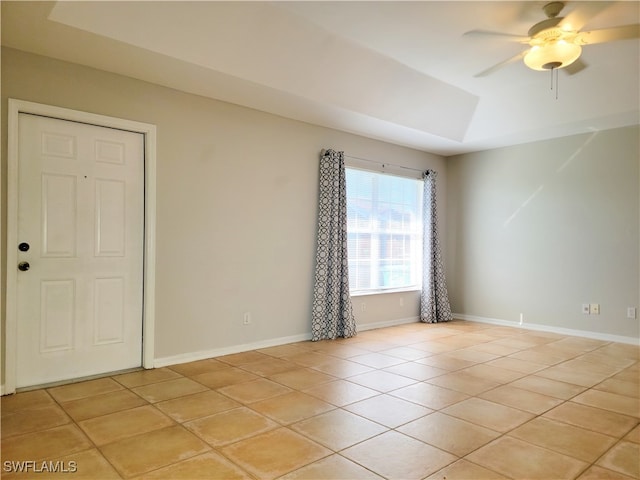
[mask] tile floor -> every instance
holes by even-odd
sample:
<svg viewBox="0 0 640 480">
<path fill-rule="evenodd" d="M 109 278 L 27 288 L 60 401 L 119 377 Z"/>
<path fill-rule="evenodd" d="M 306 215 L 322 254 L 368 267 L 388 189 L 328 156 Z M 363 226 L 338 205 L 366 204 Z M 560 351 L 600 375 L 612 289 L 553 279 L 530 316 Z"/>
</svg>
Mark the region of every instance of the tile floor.
<svg viewBox="0 0 640 480">
<path fill-rule="evenodd" d="M 2 478 L 32 477 L 181 479 L 449 479 L 640 479 L 640 349 L 636 346 L 460 321 L 443 324 L 412 324 L 363 332 L 353 339 L 290 344 L 164 368 L 136 372 L 2 397 Z M 19 466 L 31 465 L 26 474 L 9 471 Z M 59 469 L 57 474 L 34 471 Z"/>
</svg>

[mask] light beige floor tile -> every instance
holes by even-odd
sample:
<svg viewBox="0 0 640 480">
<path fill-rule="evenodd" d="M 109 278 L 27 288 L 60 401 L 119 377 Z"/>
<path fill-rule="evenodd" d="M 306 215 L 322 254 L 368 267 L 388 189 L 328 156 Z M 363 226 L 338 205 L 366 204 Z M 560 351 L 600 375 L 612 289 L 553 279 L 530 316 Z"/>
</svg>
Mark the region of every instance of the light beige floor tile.
<svg viewBox="0 0 640 480">
<path fill-rule="evenodd" d="M 324 480 L 382 480 L 382 478 L 374 473 L 337 454 L 335 454 L 312 463 L 280 478 L 279 480 L 311 480 L 309 479 Z"/>
<path fill-rule="evenodd" d="M 503 357 L 487 362 L 486 365 L 496 366 L 502 368 L 525 374 L 531 374 L 543 369 L 547 368 L 547 366 L 511 357 Z"/>
<path fill-rule="evenodd" d="M 394 478 L 407 480 L 420 479 L 458 460 L 455 456 L 395 431 L 390 431 L 342 451 L 342 455 L 371 470 L 386 478 Z M 384 456 L 379 452 L 385 452 Z"/>
<path fill-rule="evenodd" d="M 601 458 L 596 463 L 597 465 L 629 476 L 635 478 L 640 478 L 640 444 L 626 441 L 621 441 L 610 450 Z"/>
<path fill-rule="evenodd" d="M 84 398 L 68 402 L 62 403 L 64 409 L 76 422 L 79 421 L 136 407 L 146 405 L 148 402 L 137 395 L 128 390 L 118 390 L 118 391 L 107 393 L 101 395 Z"/>
<path fill-rule="evenodd" d="M 344 409 L 371 420 L 391 428 L 395 428 L 399 426 L 417 419 L 432 412 L 432 410 L 417 404 L 384 394 L 380 395 L 343 407 Z"/>
<path fill-rule="evenodd" d="M 20 410 L 54 405 L 55 403 L 49 394 L 43 389 L 41 390 L 37 390 L 17 393 L 12 395 L 8 395 L 0 397 L 1 405 L 0 412 L 3 417 L 7 414 L 16 412 Z"/>
<path fill-rule="evenodd" d="M 448 344 L 443 343 L 436 340 L 431 339 L 427 339 L 426 341 L 415 343 L 411 345 L 411 348 L 422 350 L 426 352 L 431 356 L 442 354 L 459 349 L 456 346 Z"/>
<path fill-rule="evenodd" d="M 443 413 L 447 414 L 472 423 L 500 432 L 506 432 L 532 419 L 534 415 L 523 411 L 478 398 L 473 397 L 443 409 Z"/>
<path fill-rule="evenodd" d="M 504 385 L 483 393 L 477 396 L 483 399 L 536 414 L 541 414 L 562 403 L 563 400 L 534 392 L 514 387 L 510 385 Z"/>
<path fill-rule="evenodd" d="M 398 428 L 398 431 L 436 447 L 461 457 L 488 443 L 500 435 L 498 432 L 437 412 L 435 412 Z"/>
<path fill-rule="evenodd" d="M 602 347 L 595 351 L 595 352 L 604 354 L 609 357 L 626 358 L 631 359 L 636 361 L 640 360 L 640 350 L 639 346 L 617 343 L 612 343 Z"/>
<path fill-rule="evenodd" d="M 640 398 L 640 388 L 639 383 L 610 378 L 595 386 L 594 389 L 607 392 L 636 398 Z"/>
<path fill-rule="evenodd" d="M 143 370 L 126 374 L 118 375 L 113 378 L 118 382 L 128 388 L 132 388 L 159 382 L 180 378 L 182 375 L 168 368 L 159 368 L 157 369 L 153 369 Z"/>
<path fill-rule="evenodd" d="M 476 364 L 478 362 L 453 357 L 447 354 L 440 354 L 420 359 L 415 362 L 431 366 L 451 372 L 467 368 Z"/>
<path fill-rule="evenodd" d="M 629 416 L 590 406 L 569 401 L 560 405 L 544 414 L 544 417 L 580 427 L 614 437 L 619 438 L 626 434 L 637 423 L 637 419 Z"/>
<path fill-rule="evenodd" d="M 413 379 L 381 370 L 375 370 L 377 371 L 370 372 L 355 376 L 349 377 L 349 381 L 378 391 L 384 393 L 416 383 L 417 381 Z"/>
<path fill-rule="evenodd" d="M 265 354 L 273 357 L 280 358 L 305 353 L 309 351 L 309 347 L 306 347 L 300 344 L 287 344 L 271 347 L 269 347 L 257 350 L 257 352 Z"/>
<path fill-rule="evenodd" d="M 325 341 L 318 345 L 315 351 L 325 354 L 343 359 L 348 359 L 355 356 L 370 353 L 366 350 L 353 345 L 347 345 L 332 341 Z"/>
<path fill-rule="evenodd" d="M 513 358 L 523 360 L 528 362 L 550 366 L 558 364 L 566 360 L 567 359 L 560 356 L 554 355 L 547 352 L 540 352 L 530 348 L 529 349 L 520 351 L 515 353 L 508 356 L 508 358 Z"/>
<path fill-rule="evenodd" d="M 597 364 L 614 366 L 621 369 L 629 367 L 633 365 L 638 360 L 627 358 L 614 356 L 603 353 L 599 350 L 592 351 L 581 356 L 579 358 L 586 361 Z"/>
<path fill-rule="evenodd" d="M 526 374 L 512 370 L 502 368 L 498 366 L 486 364 L 479 364 L 460 371 L 459 373 L 467 374 L 478 377 L 478 378 L 492 381 L 501 384 L 506 384 L 524 376 Z"/>
<path fill-rule="evenodd" d="M 201 454 L 145 474 L 135 479 L 138 480 L 150 480 L 154 479 L 173 480 L 210 480 L 214 479 L 227 480 L 251 480 L 251 476 L 218 453 L 213 451 L 207 453 Z"/>
<path fill-rule="evenodd" d="M 587 372 L 574 369 L 564 363 L 536 372 L 536 375 L 542 377 L 551 379 L 571 384 L 587 387 L 591 387 L 601 382 L 609 377 L 609 374 L 594 372 Z"/>
<path fill-rule="evenodd" d="M 640 443 L 640 425 L 638 425 L 638 426 L 628 433 L 624 438 L 626 440 L 631 442 Z"/>
<path fill-rule="evenodd" d="M 49 388 L 48 392 L 57 402 L 65 402 L 110 392 L 123 389 L 121 385 L 110 378 L 101 378 L 101 379 L 79 382 L 57 387 Z"/>
<path fill-rule="evenodd" d="M 216 357 L 217 361 L 226 363 L 235 367 L 242 365 L 246 365 L 250 363 L 261 362 L 265 362 L 271 360 L 273 357 L 264 354 L 256 351 L 252 350 L 247 352 L 233 353 L 229 355 L 224 355 L 220 357 Z"/>
<path fill-rule="evenodd" d="M 566 337 L 560 339 L 553 343 L 554 346 L 578 350 L 585 352 L 591 351 L 607 345 L 608 342 L 600 340 L 581 337 Z"/>
<path fill-rule="evenodd" d="M 632 367 L 626 368 L 620 372 L 611 377 L 611 378 L 630 382 L 639 383 L 640 371 L 640 363 L 635 363 Z"/>
<path fill-rule="evenodd" d="M 469 398 L 466 394 L 427 383 L 419 383 L 400 389 L 393 391 L 391 395 L 419 404 L 431 409 L 438 410 Z"/>
<path fill-rule="evenodd" d="M 388 430 L 387 428 L 354 414 L 341 409 L 336 409 L 326 413 L 307 419 L 292 425 L 291 428 L 296 431 L 334 451 L 338 451 L 372 437 Z"/>
<path fill-rule="evenodd" d="M 502 345 L 515 348 L 520 351 L 527 350 L 539 344 L 530 338 L 522 336 L 508 336 L 493 341 L 493 343 L 498 345 Z"/>
<path fill-rule="evenodd" d="M 498 358 L 501 356 L 466 348 L 447 353 L 446 355 L 453 358 L 464 360 L 476 363 L 482 363 L 490 361 Z"/>
<path fill-rule="evenodd" d="M 332 381 L 337 380 L 337 378 L 335 377 L 310 368 L 301 368 L 272 375 L 268 378 L 278 383 L 294 389 L 301 390 Z"/>
<path fill-rule="evenodd" d="M 219 361 L 215 359 L 205 359 L 203 360 L 169 366 L 169 369 L 181 375 L 189 377 L 222 369 L 228 368 L 228 364 Z"/>
<path fill-rule="evenodd" d="M 596 465 L 591 465 L 584 473 L 579 476 L 577 480 L 633 480 L 633 478 L 626 475 L 603 468 Z"/>
<path fill-rule="evenodd" d="M 254 380 L 261 377 L 254 374 L 235 367 L 229 367 L 221 370 L 195 375 L 191 378 L 197 382 L 202 384 L 210 388 L 215 389 L 221 388 L 226 386 Z"/>
<path fill-rule="evenodd" d="M 3 461 L 9 460 L 18 461 L 53 459 L 92 448 L 92 444 L 76 424 L 67 424 L 42 431 L 29 433 L 18 436 L 5 438 L 3 436 L 0 450 Z"/>
<path fill-rule="evenodd" d="M 224 455 L 257 478 L 265 480 L 271 480 L 310 464 L 331 454 L 330 450 L 286 428 L 280 428 L 230 445 L 221 449 Z"/>
<path fill-rule="evenodd" d="M 407 362 L 405 360 L 391 356 L 380 353 L 374 352 L 349 358 L 350 360 L 373 368 L 380 369 Z"/>
<path fill-rule="evenodd" d="M 296 369 L 301 366 L 308 367 L 314 367 L 328 363 L 332 362 L 334 357 L 325 354 L 320 352 L 311 351 L 289 356 L 283 358 L 291 363 L 296 365 Z"/>
<path fill-rule="evenodd" d="M 589 372 L 604 374 L 608 376 L 611 376 L 618 373 L 624 369 L 622 365 L 617 365 L 613 362 L 605 362 L 600 360 L 601 355 L 593 357 L 594 354 L 590 353 L 582 355 L 557 366 L 567 367 L 569 369 L 585 373 L 591 373 Z M 633 362 L 627 359 L 625 362 Z"/>
<path fill-rule="evenodd" d="M 103 454 L 122 476 L 131 477 L 164 467 L 211 450 L 210 447 L 204 442 L 181 426 L 177 425 L 120 440 L 100 448 Z"/>
<path fill-rule="evenodd" d="M 175 420 L 179 422 L 184 422 L 239 407 L 239 403 L 219 393 L 209 390 L 206 391 L 169 400 L 155 404 L 156 407 Z"/>
<path fill-rule="evenodd" d="M 240 365 L 240 368 L 248 372 L 261 376 L 270 376 L 275 374 L 297 369 L 300 367 L 296 364 L 287 360 L 273 357 L 267 357 L 267 359 L 247 364 Z"/>
<path fill-rule="evenodd" d="M 476 395 L 480 393 L 494 388 L 500 385 L 500 383 L 487 379 L 465 373 L 465 369 L 460 371 L 453 372 L 427 380 L 426 383 L 435 385 L 464 393 L 470 395 Z"/>
<path fill-rule="evenodd" d="M 149 402 L 154 403 L 205 391 L 208 391 L 207 387 L 188 378 L 179 378 L 133 388 L 132 391 Z"/>
<path fill-rule="evenodd" d="M 305 390 L 303 392 L 318 398 L 339 407 L 365 399 L 380 394 L 376 391 L 344 380 L 337 380 L 337 381 L 325 383 Z"/>
<path fill-rule="evenodd" d="M 241 403 L 246 404 L 285 394 L 293 391 L 289 388 L 264 378 L 254 380 L 221 388 L 217 391 Z"/>
<path fill-rule="evenodd" d="M 586 390 L 586 387 L 584 387 L 537 376 L 538 375 L 530 375 L 514 381 L 510 385 L 515 387 L 565 400 L 567 400 Z"/>
<path fill-rule="evenodd" d="M 151 431 L 160 429 L 172 425 L 173 421 L 152 406 L 148 405 L 118 412 L 82 421 L 78 423 L 79 425 L 87 435 L 98 447 L 122 439 Z"/>
<path fill-rule="evenodd" d="M 430 354 L 422 350 L 409 347 L 395 347 L 390 349 L 380 351 L 381 354 L 387 355 L 408 361 L 414 361 L 419 359 L 424 358 Z"/>
<path fill-rule="evenodd" d="M 287 425 L 335 409 L 335 406 L 310 395 L 296 391 L 288 393 L 257 402 L 251 404 L 251 409 L 269 417 L 282 424 Z"/>
<path fill-rule="evenodd" d="M 39 407 L 34 407 L 27 409 L 22 409 L 2 416 L 2 420 L 1 425 L 3 438 L 47 429 L 69 423 L 71 420 L 63 410 L 58 406 L 53 404 Z"/>
<path fill-rule="evenodd" d="M 313 369 L 330 375 L 342 379 L 367 372 L 374 371 L 374 369 L 358 363 L 347 360 L 337 358 L 328 363 L 315 366 Z"/>
<path fill-rule="evenodd" d="M 272 360 L 274 358 L 261 352 L 253 351 L 248 351 L 216 357 L 216 360 L 230 365 L 237 366 L 255 363 L 255 362 L 268 361 Z"/>
<path fill-rule="evenodd" d="M 524 441 L 591 463 L 598 458 L 616 442 L 615 438 L 567 424 L 559 422 L 542 417 L 538 417 L 510 432 L 509 435 Z"/>
<path fill-rule="evenodd" d="M 264 416 L 252 410 L 245 407 L 241 407 L 223 412 L 188 422 L 184 424 L 187 428 L 209 444 L 215 447 L 219 447 L 242 440 L 278 427 L 276 423 Z"/>
<path fill-rule="evenodd" d="M 415 362 L 407 362 L 405 363 L 385 368 L 384 371 L 404 376 L 418 381 L 422 381 L 448 373 L 450 371 Z"/>
<path fill-rule="evenodd" d="M 463 459 L 461 459 L 426 478 L 425 480 L 507 480 L 507 477 L 475 464 Z"/>
<path fill-rule="evenodd" d="M 466 457 L 467 460 L 514 479 L 536 479 L 541 480 L 574 478 L 589 465 L 584 462 L 507 436 L 503 436 L 473 452 Z"/>
<path fill-rule="evenodd" d="M 575 397 L 572 401 L 579 403 L 600 408 L 611 411 L 635 417 L 640 419 L 640 401 L 636 398 L 591 389 Z"/>
</svg>

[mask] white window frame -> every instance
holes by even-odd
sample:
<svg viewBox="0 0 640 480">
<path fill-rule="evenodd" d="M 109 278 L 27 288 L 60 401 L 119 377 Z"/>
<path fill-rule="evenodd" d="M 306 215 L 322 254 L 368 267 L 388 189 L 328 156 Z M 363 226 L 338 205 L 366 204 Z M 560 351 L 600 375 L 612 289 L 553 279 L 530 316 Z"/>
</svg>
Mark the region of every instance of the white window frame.
<svg viewBox="0 0 640 480">
<path fill-rule="evenodd" d="M 383 175 L 391 175 L 405 178 L 418 180 L 424 182 L 423 178 L 422 171 L 415 169 L 386 164 L 379 164 L 360 159 L 352 158 L 347 158 L 345 162 L 346 169 L 350 169 L 361 170 Z M 417 284 L 404 287 L 374 288 L 358 290 L 351 290 L 350 294 L 352 297 L 403 292 L 421 291 L 422 285 L 422 263 L 420 260 L 417 265 L 418 271 L 416 272 Z M 371 250 L 377 253 L 379 246 L 377 240 L 372 239 Z M 422 216 L 421 221 L 425 218 Z"/>
</svg>

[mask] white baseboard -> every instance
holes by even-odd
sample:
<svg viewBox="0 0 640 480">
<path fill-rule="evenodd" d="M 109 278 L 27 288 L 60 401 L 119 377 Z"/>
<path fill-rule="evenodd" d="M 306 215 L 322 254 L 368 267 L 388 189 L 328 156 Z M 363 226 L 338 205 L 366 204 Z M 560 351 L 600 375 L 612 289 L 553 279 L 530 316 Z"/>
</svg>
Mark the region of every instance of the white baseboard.
<svg viewBox="0 0 640 480">
<path fill-rule="evenodd" d="M 277 338 L 244 344 L 237 345 L 215 349 L 195 352 L 191 352 L 168 357 L 156 358 L 153 363 L 153 368 L 158 368 L 227 355 L 288 344 L 298 342 L 311 340 L 313 334 L 309 333 Z M 363 331 L 417 322 L 419 317 L 409 317 L 380 322 L 370 323 L 357 325 L 358 331 Z"/>
<path fill-rule="evenodd" d="M 362 324 L 357 324 L 357 331 L 364 331 L 382 328 L 412 323 L 416 323 L 419 321 L 419 317 L 415 316 L 416 317 L 410 317 L 397 319 L 386 321 L 370 323 Z"/>
<path fill-rule="evenodd" d="M 297 342 L 311 340 L 311 333 L 303 334 L 266 340 L 216 349 L 181 354 L 173 356 L 158 358 L 154 360 L 154 368 L 158 368 L 173 365 L 185 363 L 221 356 L 276 346 Z"/>
<path fill-rule="evenodd" d="M 465 314 L 453 313 L 453 317 L 457 319 L 472 321 L 495 325 L 521 328 L 530 330 L 547 332 L 593 339 L 635 345 L 640 345 L 640 339 L 632 337 L 608 334 L 599 332 L 571 329 L 547 325 L 527 323 L 520 324 L 519 322 Z"/>
</svg>

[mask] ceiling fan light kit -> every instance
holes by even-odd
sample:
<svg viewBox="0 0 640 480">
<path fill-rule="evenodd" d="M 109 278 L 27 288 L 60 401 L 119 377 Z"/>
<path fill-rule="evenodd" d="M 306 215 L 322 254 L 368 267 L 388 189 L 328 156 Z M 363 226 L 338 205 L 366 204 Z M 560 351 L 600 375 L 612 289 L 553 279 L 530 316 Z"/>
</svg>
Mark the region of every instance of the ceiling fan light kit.
<svg viewBox="0 0 640 480">
<path fill-rule="evenodd" d="M 524 62 L 530 69 L 541 71 L 549 70 L 566 67 L 576 61 L 580 56 L 582 49 L 579 45 L 561 40 L 559 40 L 540 45 L 533 46 L 524 56 Z"/>
<path fill-rule="evenodd" d="M 528 68 L 539 71 L 556 71 L 572 64 L 578 60 L 582 52 L 582 46 L 640 38 L 640 24 L 625 25 L 589 31 L 582 31 L 585 22 L 575 18 L 575 11 L 567 17 L 559 16 L 566 4 L 562 1 L 553 1 L 543 6 L 543 10 L 547 18 L 535 24 L 529 29 L 527 37 L 484 30 L 474 30 L 464 33 L 469 34 L 507 36 L 510 40 L 530 46 L 530 48 L 475 75 L 481 77 L 491 74 L 505 66 L 522 59 Z M 587 66 L 583 62 L 577 62 L 577 68 L 565 70 L 570 74 L 580 71 Z M 597 12 L 599 2 L 587 2 L 596 6 Z M 587 9 L 594 12 L 594 6 Z"/>
</svg>

